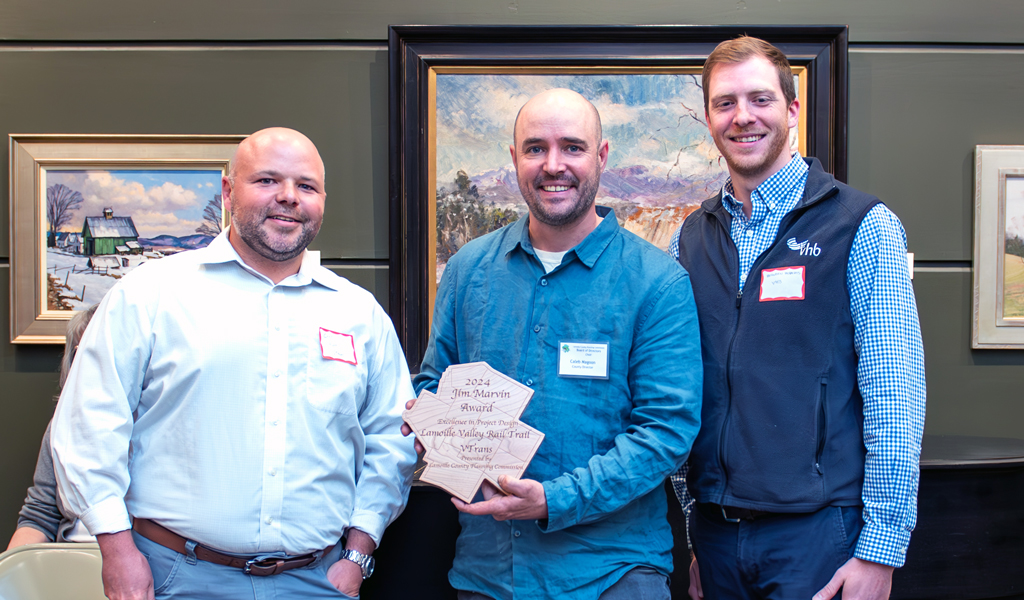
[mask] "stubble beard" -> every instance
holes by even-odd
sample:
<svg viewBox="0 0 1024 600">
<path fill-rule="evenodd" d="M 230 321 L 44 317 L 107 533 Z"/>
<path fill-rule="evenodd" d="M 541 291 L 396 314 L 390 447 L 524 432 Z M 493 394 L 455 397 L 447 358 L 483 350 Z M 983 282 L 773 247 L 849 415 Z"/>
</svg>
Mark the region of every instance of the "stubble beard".
<svg viewBox="0 0 1024 600">
<path fill-rule="evenodd" d="M 753 163 L 740 161 L 730 153 L 723 153 L 730 171 L 743 177 L 753 177 L 761 175 L 775 163 L 779 156 L 789 148 L 788 128 L 783 131 L 773 129 L 769 135 L 774 135 L 766 153 L 760 159 Z M 739 158 L 749 158 L 740 154 Z"/>
<path fill-rule="evenodd" d="M 245 214 L 233 216 L 232 223 L 242 241 L 263 258 L 276 262 L 284 262 L 292 259 L 301 254 L 316 236 L 320 228 L 322 221 L 305 219 L 299 214 L 288 214 L 289 217 L 300 220 L 302 225 L 299 237 L 293 243 L 285 240 L 275 242 L 263 227 L 270 212 L 270 209 L 261 211 L 259 215 Z M 275 212 L 280 214 L 280 209 Z"/>
<path fill-rule="evenodd" d="M 600 185 L 599 178 L 589 179 L 581 182 L 573 175 L 554 180 L 539 175 L 532 184 L 521 180 L 519 182 L 522 195 L 530 210 L 531 217 L 542 223 L 551 227 L 564 227 L 578 221 L 592 209 Z M 537 189 L 542 183 L 553 184 L 561 183 L 575 188 L 577 192 L 577 197 L 571 209 L 563 213 L 553 213 L 538 197 Z"/>
</svg>

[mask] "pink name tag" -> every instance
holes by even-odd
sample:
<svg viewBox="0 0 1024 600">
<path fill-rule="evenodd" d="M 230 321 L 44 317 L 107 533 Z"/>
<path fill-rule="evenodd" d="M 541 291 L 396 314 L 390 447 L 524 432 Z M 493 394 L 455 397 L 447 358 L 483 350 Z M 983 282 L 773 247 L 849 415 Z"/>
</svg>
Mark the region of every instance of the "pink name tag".
<svg viewBox="0 0 1024 600">
<path fill-rule="evenodd" d="M 354 337 L 349 334 L 335 332 L 321 327 L 319 330 L 321 350 L 324 358 L 343 362 L 354 365 L 358 365 L 354 345 Z"/>
<path fill-rule="evenodd" d="M 805 266 L 798 267 L 787 267 L 763 270 L 761 274 L 760 301 L 795 300 L 805 300 Z"/>
</svg>

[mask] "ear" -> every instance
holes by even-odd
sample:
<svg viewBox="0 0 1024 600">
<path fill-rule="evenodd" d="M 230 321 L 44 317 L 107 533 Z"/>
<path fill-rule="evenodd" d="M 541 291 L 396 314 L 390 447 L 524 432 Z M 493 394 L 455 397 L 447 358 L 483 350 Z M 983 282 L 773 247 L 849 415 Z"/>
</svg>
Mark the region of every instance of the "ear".
<svg viewBox="0 0 1024 600">
<path fill-rule="evenodd" d="M 222 176 L 222 203 L 225 209 L 230 213 L 232 209 L 231 205 L 232 201 L 232 187 L 229 178 L 226 176 Z"/>
<path fill-rule="evenodd" d="M 598 157 L 602 172 L 604 170 L 606 165 L 610 146 L 608 140 L 602 140 L 599 148 Z"/>
<path fill-rule="evenodd" d="M 797 126 L 798 122 L 799 108 L 800 104 L 799 99 L 794 99 L 788 108 L 788 125 L 791 129 Z"/>
<path fill-rule="evenodd" d="M 509 148 L 513 164 L 516 169 L 518 169 L 517 160 L 517 154 L 516 152 L 515 145 L 513 144 L 509 146 Z"/>
</svg>

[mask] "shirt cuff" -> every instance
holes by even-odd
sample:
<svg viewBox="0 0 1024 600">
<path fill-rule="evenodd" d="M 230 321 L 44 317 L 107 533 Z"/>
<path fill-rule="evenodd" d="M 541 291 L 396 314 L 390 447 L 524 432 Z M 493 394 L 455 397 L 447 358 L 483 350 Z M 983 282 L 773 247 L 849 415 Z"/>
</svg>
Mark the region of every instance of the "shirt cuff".
<svg viewBox="0 0 1024 600">
<path fill-rule="evenodd" d="M 380 546 L 380 540 L 384 530 L 388 523 L 386 517 L 375 512 L 364 510 L 355 510 L 348 527 L 358 529 L 370 536 L 376 546 Z"/>
<path fill-rule="evenodd" d="M 131 529 L 131 521 L 123 499 L 117 498 L 107 498 L 91 507 L 79 517 L 93 536 L 109 533 L 114 533 Z"/>
<path fill-rule="evenodd" d="M 854 554 L 855 558 L 898 568 L 904 565 L 910 538 L 910 532 L 902 530 L 896 530 L 874 523 L 865 523 L 858 540 Z"/>
<path fill-rule="evenodd" d="M 574 502 L 575 494 L 568 491 L 559 482 L 565 478 L 561 477 L 556 479 L 542 482 L 544 490 L 548 513 L 548 519 L 536 521 L 541 532 L 548 533 L 564 529 L 575 524 L 570 518 Z"/>
</svg>

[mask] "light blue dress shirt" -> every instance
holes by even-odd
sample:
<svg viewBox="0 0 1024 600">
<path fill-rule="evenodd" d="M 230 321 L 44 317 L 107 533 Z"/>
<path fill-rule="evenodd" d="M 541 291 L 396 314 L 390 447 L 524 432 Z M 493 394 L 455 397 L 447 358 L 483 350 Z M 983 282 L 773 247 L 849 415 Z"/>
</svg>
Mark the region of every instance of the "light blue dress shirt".
<svg viewBox="0 0 1024 600">
<path fill-rule="evenodd" d="M 906 252 L 906 234 L 898 218 L 881 203 L 868 212 L 857 231 L 848 261 L 847 278 L 854 328 L 854 342 L 859 360 L 857 368 L 858 384 L 864 403 L 863 436 L 867 450 L 863 491 L 865 525 L 859 537 L 855 557 L 892 566 L 902 566 L 916 520 L 920 446 L 924 426 L 926 389 L 922 340 Z M 753 191 L 751 218 L 744 216 L 741 203 L 733 196 L 731 179 L 723 187 L 723 205 L 732 217 L 730 235 L 737 248 L 740 264 L 739 290 L 755 260 L 774 243 L 782 219 L 802 199 L 808 174 L 808 165 L 797 153 L 789 163 Z M 671 479 L 684 507 L 692 500 L 685 488 L 685 468 Z M 680 228 L 674 233 L 667 252 L 678 260 Z"/>
<path fill-rule="evenodd" d="M 95 534 L 128 530 L 130 516 L 151 519 L 188 538 L 218 550 L 248 554 L 274 553 L 303 554 L 335 544 L 348 527 L 357 527 L 378 542 L 385 527 L 399 514 L 407 499 L 415 455 L 411 439 L 400 435 L 401 411 L 413 394 L 406 362 L 388 316 L 369 293 L 325 269 L 307 252 L 298 273 L 276 284 L 243 264 L 224 232 L 205 249 L 186 252 L 143 265 L 122 279 L 107 295 L 85 333 L 54 418 L 52 444 L 62 501 Z"/>
<path fill-rule="evenodd" d="M 673 537 L 666 519 L 665 478 L 684 461 L 699 427 L 702 374 L 701 354 L 694 301 L 687 272 L 658 249 L 621 228 L 610 210 L 599 207 L 602 222 L 576 247 L 565 254 L 559 266 L 547 274 L 528 239 L 528 217 L 465 245 L 448 263 L 438 291 L 430 340 L 415 387 L 433 390 L 448 365 L 481 361 L 536 390 L 521 419 L 547 436 L 523 476 L 543 483 L 549 514 L 547 521 L 497 521 L 489 516 L 459 515 L 462 527 L 450 580 L 454 588 L 483 593 L 494 598 L 596 598 L 635 565 L 671 572 Z M 566 342 L 608 343 L 608 379 L 560 377 L 559 356 Z"/>
</svg>

